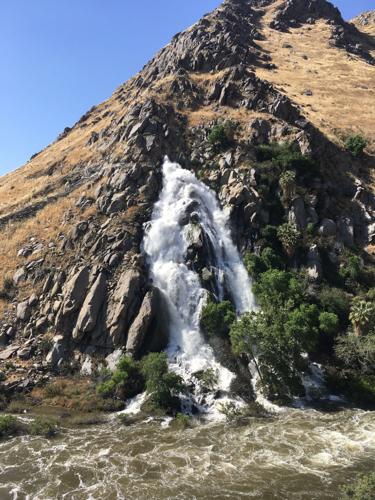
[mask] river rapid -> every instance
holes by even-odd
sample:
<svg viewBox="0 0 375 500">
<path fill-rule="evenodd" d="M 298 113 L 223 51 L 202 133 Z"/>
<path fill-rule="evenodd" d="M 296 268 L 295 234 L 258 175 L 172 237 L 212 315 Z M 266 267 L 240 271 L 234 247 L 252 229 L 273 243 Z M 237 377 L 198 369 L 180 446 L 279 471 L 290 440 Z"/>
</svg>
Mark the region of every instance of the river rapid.
<svg viewBox="0 0 375 500">
<path fill-rule="evenodd" d="M 354 410 L 326 413 L 309 410 L 294 410 L 290 409 L 274 417 L 252 419 L 244 425 L 234 425 L 221 422 L 204 424 L 198 423 L 187 429 L 177 429 L 173 423 L 168 425 L 155 421 L 146 421 L 126 427 L 113 418 L 105 424 L 83 428 L 66 428 L 53 440 L 26 436 L 0 442 L 0 496 L 1 500 L 12 499 L 47 500 L 51 499 L 98 500 L 125 499 L 238 499 L 245 498 L 268 499 L 337 499 L 340 485 L 352 480 L 359 472 L 367 473 L 375 469 L 375 413 Z"/>
</svg>

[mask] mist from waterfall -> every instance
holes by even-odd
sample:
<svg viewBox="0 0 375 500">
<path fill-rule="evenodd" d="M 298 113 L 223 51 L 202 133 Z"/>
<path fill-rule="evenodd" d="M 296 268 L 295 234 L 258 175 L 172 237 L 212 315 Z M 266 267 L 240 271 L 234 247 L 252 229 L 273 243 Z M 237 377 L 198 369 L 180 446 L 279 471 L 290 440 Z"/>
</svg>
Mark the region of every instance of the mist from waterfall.
<svg viewBox="0 0 375 500">
<path fill-rule="evenodd" d="M 192 209 L 210 243 L 212 254 L 209 264 L 214 272 L 219 301 L 223 299 L 225 290 L 229 292 L 238 314 L 254 309 L 254 299 L 249 278 L 238 251 L 232 240 L 229 225 L 229 214 L 221 208 L 214 192 L 196 178 L 194 174 L 166 158 L 163 167 L 163 186 L 159 201 L 155 204 L 151 221 L 145 229 L 143 246 L 150 268 L 150 273 L 154 286 L 158 287 L 164 296 L 169 315 L 169 343 L 167 351 L 171 368 L 182 376 L 186 382 L 191 382 L 195 372 L 212 368 L 218 375 L 217 389 L 227 392 L 234 375 L 215 360 L 214 353 L 201 334 L 199 325 L 201 310 L 207 300 L 208 292 L 202 285 L 198 273 L 188 267 L 186 261 L 189 244 L 188 233 L 190 225 L 186 223 Z"/>
</svg>

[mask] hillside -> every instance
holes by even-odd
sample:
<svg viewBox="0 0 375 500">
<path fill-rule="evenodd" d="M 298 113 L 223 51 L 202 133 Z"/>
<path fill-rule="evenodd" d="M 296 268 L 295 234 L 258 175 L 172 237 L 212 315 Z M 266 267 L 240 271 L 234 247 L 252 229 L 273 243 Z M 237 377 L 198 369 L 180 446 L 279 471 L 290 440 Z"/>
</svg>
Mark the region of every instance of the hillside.
<svg viewBox="0 0 375 500">
<path fill-rule="evenodd" d="M 374 167 L 375 155 L 375 27 L 373 13 L 367 13 L 346 24 L 338 10 L 324 0 L 225 0 L 223 4 L 184 32 L 176 35 L 136 76 L 117 89 L 109 100 L 93 108 L 71 128 L 66 128 L 59 138 L 18 170 L 0 178 L 0 340 L 3 346 L 0 356 L 7 394 L 23 389 L 32 390 L 44 382 L 46 375 L 67 367 L 89 374 L 107 358 L 125 350 L 137 358 L 148 352 L 164 349 L 168 340 L 157 289 L 152 285 L 142 246 L 144 231 L 162 187 L 162 166 L 164 155 L 190 169 L 217 194 L 221 204 L 230 210 L 233 236 L 243 256 L 247 252 L 259 255 L 263 248 L 273 244 L 285 263 L 285 268 L 305 272 L 316 296 L 324 285 L 341 289 L 351 298 L 368 293 L 373 275 L 375 235 Z M 213 294 L 212 268 L 202 233 L 191 240 L 189 267 L 198 273 L 209 292 Z M 286 225 L 294 226 L 300 240 L 292 252 L 264 236 L 266 228 Z M 339 279 L 354 257 L 359 259 L 363 281 L 355 283 Z M 345 140 L 354 134 L 366 138 L 366 151 L 356 156 L 346 149 Z M 288 197 L 280 180 L 285 171 L 294 172 Z M 274 144 L 288 143 L 287 151 Z M 332 344 L 323 357 L 332 356 Z M 342 324 L 348 328 L 348 313 Z"/>
<path fill-rule="evenodd" d="M 351 22 L 358 28 L 358 30 L 371 36 L 371 38 L 374 34 L 375 30 L 375 11 L 367 11 L 353 19 Z"/>
</svg>

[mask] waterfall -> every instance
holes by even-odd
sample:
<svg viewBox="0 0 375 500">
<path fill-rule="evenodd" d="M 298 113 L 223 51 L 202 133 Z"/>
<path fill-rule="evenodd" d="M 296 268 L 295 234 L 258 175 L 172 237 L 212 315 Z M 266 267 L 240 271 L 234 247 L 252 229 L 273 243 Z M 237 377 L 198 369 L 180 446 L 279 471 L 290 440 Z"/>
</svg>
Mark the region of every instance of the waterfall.
<svg viewBox="0 0 375 500">
<path fill-rule="evenodd" d="M 171 368 L 178 373 L 190 384 L 194 379 L 194 374 L 200 370 L 213 369 L 218 375 L 217 390 L 228 391 L 234 375 L 216 361 L 211 347 L 207 345 L 201 334 L 199 324 L 201 311 L 207 299 L 208 292 L 201 284 L 199 274 L 187 266 L 187 254 L 189 246 L 189 233 L 195 226 L 187 223 L 193 215 L 208 239 L 210 250 L 210 266 L 214 270 L 218 299 L 223 300 L 225 289 L 229 292 L 238 314 L 254 309 L 254 299 L 249 278 L 238 251 L 232 240 L 229 227 L 229 214 L 221 208 L 213 191 L 195 177 L 193 173 L 170 161 L 166 158 L 163 167 L 163 186 L 159 201 L 154 206 L 151 222 L 146 225 L 143 247 L 150 269 L 150 273 L 154 286 L 159 288 L 164 297 L 170 318 L 169 325 L 169 343 L 167 351 Z M 203 409 L 213 405 L 213 401 L 207 403 L 207 395 Z M 199 397 L 194 401 L 199 407 Z"/>
</svg>

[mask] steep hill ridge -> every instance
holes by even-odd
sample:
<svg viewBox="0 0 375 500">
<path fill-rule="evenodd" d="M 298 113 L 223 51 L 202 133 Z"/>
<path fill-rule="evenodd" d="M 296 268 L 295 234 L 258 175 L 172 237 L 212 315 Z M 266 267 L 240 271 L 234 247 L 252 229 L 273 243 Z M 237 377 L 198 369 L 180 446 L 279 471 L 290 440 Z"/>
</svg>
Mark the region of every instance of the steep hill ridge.
<svg viewBox="0 0 375 500">
<path fill-rule="evenodd" d="M 375 10 L 371 10 L 373 11 L 368 11 L 354 18 L 351 22 L 355 25 L 356 25 L 360 32 L 361 31 L 370 34 L 370 35 L 374 35 L 375 29 Z"/>
<path fill-rule="evenodd" d="M 332 222 L 330 231 L 338 243 L 332 242 L 332 266 L 338 266 L 345 249 L 357 249 L 365 261 L 371 263 L 370 253 L 374 240 L 373 150 L 375 138 L 374 102 L 375 70 L 371 53 L 375 43 L 370 34 L 343 21 L 340 13 L 324 0 L 255 1 L 226 0 L 219 8 L 182 33 L 175 36 L 138 75 L 119 88 L 110 99 L 89 111 L 70 129 L 66 129 L 56 142 L 32 158 L 24 167 L 0 179 L 0 226 L 2 233 L 0 265 L 3 274 L 1 340 L 4 347 L 0 360 L 18 362 L 18 369 L 9 374 L 8 390 L 38 384 L 46 371 L 73 360 L 80 366 L 90 366 L 122 348 L 138 356 L 150 350 L 163 348 L 167 341 L 161 320 L 158 292 L 150 282 L 141 249 L 144 223 L 148 221 L 161 187 L 161 165 L 164 154 L 193 170 L 215 190 L 222 204 L 231 208 L 234 235 L 242 251 L 257 249 L 263 226 L 282 223 L 276 216 L 274 187 L 257 165 L 256 146 L 264 143 L 289 141 L 316 164 L 317 170 L 303 178 L 304 187 L 282 214 L 305 234 L 310 223 L 324 233 L 327 218 Z M 236 123 L 235 140 L 226 151 L 219 151 L 207 140 L 213 125 L 224 118 Z M 368 152 L 359 160 L 343 149 L 342 139 L 351 132 L 362 132 L 369 140 Z M 299 255 L 296 266 L 316 270 L 320 280 L 323 271 L 318 249 L 310 246 Z M 203 272 L 204 253 L 198 240 L 192 242 L 192 263 Z"/>
</svg>

